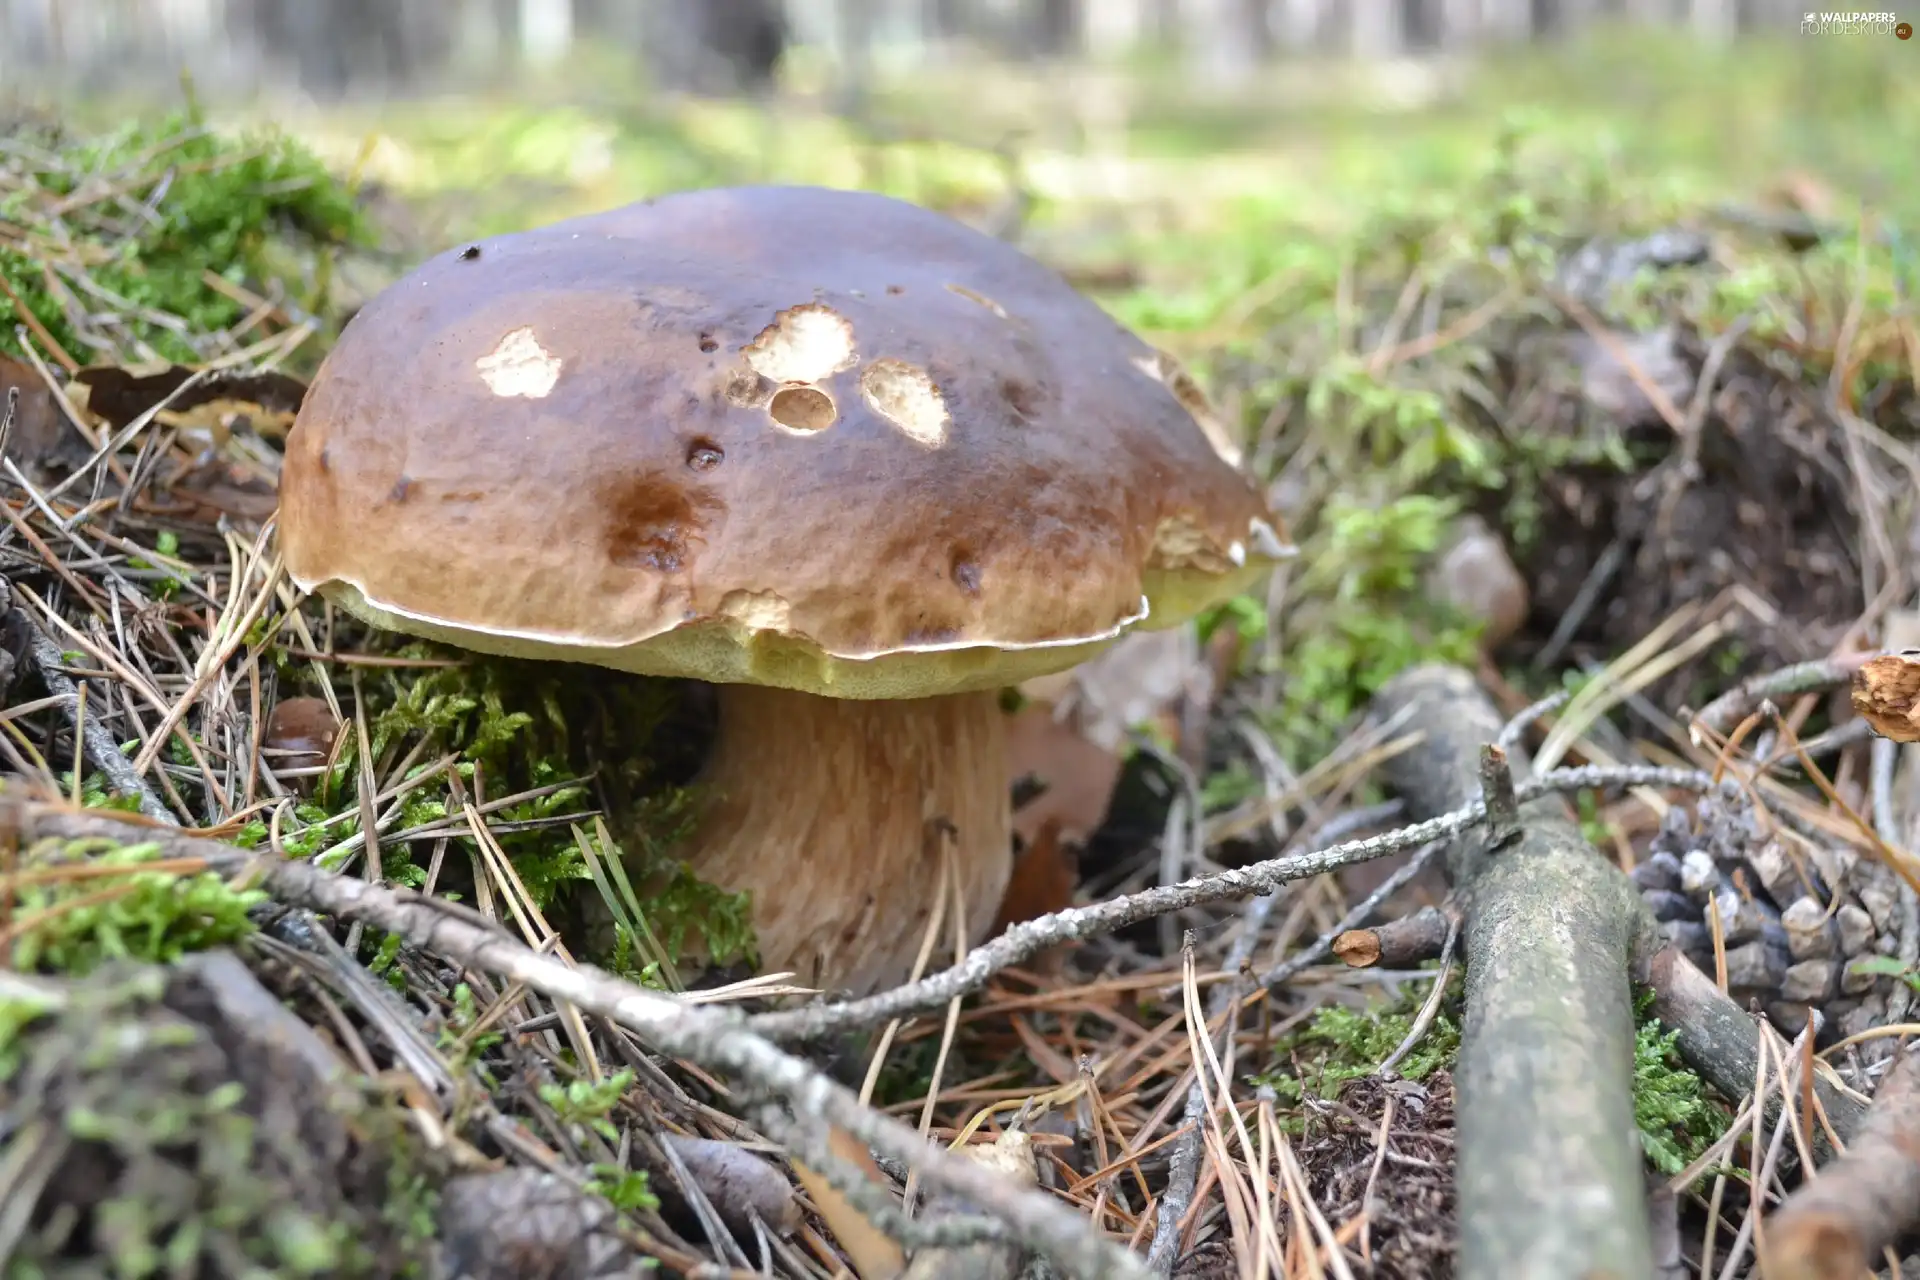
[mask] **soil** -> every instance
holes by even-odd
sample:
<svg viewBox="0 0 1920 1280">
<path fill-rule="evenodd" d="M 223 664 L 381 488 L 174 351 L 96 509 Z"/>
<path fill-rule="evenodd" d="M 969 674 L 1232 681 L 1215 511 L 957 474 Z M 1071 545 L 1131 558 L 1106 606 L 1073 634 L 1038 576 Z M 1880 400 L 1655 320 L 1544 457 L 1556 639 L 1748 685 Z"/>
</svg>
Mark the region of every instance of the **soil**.
<svg viewBox="0 0 1920 1280">
<path fill-rule="evenodd" d="M 1579 614 L 1565 653 L 1605 661 L 1641 640 L 1683 604 L 1733 598 L 1743 605 L 1737 668 L 1730 674 L 1711 654 L 1687 664 L 1644 692 L 1656 706 L 1700 705 L 1702 690 L 1746 673 L 1825 656 L 1864 610 L 1860 506 L 1842 429 L 1821 404 L 1821 393 L 1769 365 L 1751 350 L 1735 349 L 1727 358 L 1691 446 L 1655 414 L 1645 415 L 1627 430 L 1626 444 L 1643 465 L 1627 473 L 1599 467 L 1572 468 L 1542 478 L 1542 533 L 1518 556 L 1534 598 L 1529 628 L 1502 658 L 1538 655 L 1568 615 Z M 1709 352 L 1699 336 L 1683 332 L 1673 339 L 1685 389 L 1674 400 L 1684 415 Z M 1563 401 L 1557 429 L 1579 429 L 1567 419 L 1591 407 Z M 1885 394 L 1912 399 L 1911 388 L 1890 388 Z"/>
<path fill-rule="evenodd" d="M 1454 1171 L 1454 1093 L 1450 1074 L 1438 1071 L 1420 1082 L 1386 1081 L 1369 1075 L 1348 1082 L 1298 1146 L 1298 1155 L 1316 1202 L 1334 1229 L 1366 1213 L 1368 1223 L 1357 1243 L 1361 1258 L 1351 1263 L 1356 1276 L 1368 1280 L 1447 1280 L 1455 1274 Z M 1392 1109 L 1384 1161 L 1376 1179 L 1373 1168 L 1380 1157 L 1381 1119 L 1391 1101 Z"/>
</svg>

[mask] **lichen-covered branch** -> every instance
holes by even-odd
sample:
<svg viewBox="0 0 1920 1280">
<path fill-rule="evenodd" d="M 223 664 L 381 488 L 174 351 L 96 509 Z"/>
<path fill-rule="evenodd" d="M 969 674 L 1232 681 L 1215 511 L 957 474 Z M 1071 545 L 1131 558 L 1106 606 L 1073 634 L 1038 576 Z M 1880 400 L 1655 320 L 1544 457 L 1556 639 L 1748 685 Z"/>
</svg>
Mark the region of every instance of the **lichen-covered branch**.
<svg viewBox="0 0 1920 1280">
<path fill-rule="evenodd" d="M 938 1007 L 984 987 L 993 975 L 1059 944 L 1094 937 L 1177 910 L 1273 891 L 1278 886 L 1452 837 L 1484 820 L 1485 810 L 1476 797 L 1471 803 L 1410 826 L 1316 851 L 1277 858 L 1167 886 L 1156 887 L 1084 907 L 1075 907 L 1027 920 L 971 951 L 955 966 L 893 990 L 856 999 L 759 1014 L 749 1019 L 751 1029 L 773 1040 L 806 1039 L 882 1023 Z M 1516 785 L 1516 799 L 1524 801 L 1555 793 L 1603 787 L 1651 786 L 1707 791 L 1725 787 L 1703 771 L 1660 766 L 1580 767 L 1556 769 Z"/>
<path fill-rule="evenodd" d="M 1727 734 L 1745 717 L 1766 700 L 1828 690 L 1849 684 L 1853 673 L 1875 654 L 1861 653 L 1830 659 L 1800 663 L 1744 680 L 1702 709 L 1694 719 L 1695 724 L 1718 734 Z"/>
<path fill-rule="evenodd" d="M 1628 880 L 1585 845 L 1560 801 L 1543 797 L 1518 806 L 1518 830 L 1463 833 L 1449 849 L 1448 868 L 1463 915 L 1467 1004 L 1458 1069 L 1460 1275 L 1466 1280 L 1605 1274 L 1650 1275 L 1652 1259 L 1631 1089 L 1634 1038 L 1629 965 L 1651 926 Z M 1379 692 L 1374 713 L 1384 718 L 1413 709 L 1408 721 L 1426 734 L 1422 743 L 1386 763 L 1384 774 L 1417 818 L 1450 812 L 1480 792 L 1483 749 L 1499 737 L 1503 721 L 1469 674 L 1456 668 L 1427 666 L 1405 672 Z M 1510 765 L 1524 774 L 1527 761 L 1516 752 Z"/>
</svg>

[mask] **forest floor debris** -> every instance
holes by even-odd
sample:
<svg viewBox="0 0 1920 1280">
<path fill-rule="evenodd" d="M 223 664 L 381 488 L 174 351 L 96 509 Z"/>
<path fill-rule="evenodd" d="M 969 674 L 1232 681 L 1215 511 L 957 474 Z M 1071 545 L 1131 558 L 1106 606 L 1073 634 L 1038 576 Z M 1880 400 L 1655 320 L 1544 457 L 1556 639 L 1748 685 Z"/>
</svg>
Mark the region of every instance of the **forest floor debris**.
<svg viewBox="0 0 1920 1280">
<path fill-rule="evenodd" d="M 1079 703 L 1143 706 L 1117 732 L 1082 715 L 1084 797 L 1031 829 L 1034 846 L 1107 815 L 1066 860 L 1035 865 L 1034 889 L 999 940 L 895 993 L 835 1004 L 753 977 L 740 904 L 677 871 L 672 856 L 709 726 L 699 690 L 603 673 L 527 669 L 372 636 L 286 587 L 265 534 L 290 396 L 339 318 L 325 281 L 358 234 L 353 193 L 280 144 L 222 141 L 183 120 L 156 134 L 79 141 L 23 132 L 0 150 L 0 264 L 15 322 L 5 332 L 0 746 L 10 827 L 0 858 L 0 1250 L 17 1259 L 200 1257 L 209 1274 L 238 1274 L 241 1257 L 345 1275 L 535 1265 L 587 1276 L 654 1261 L 824 1278 L 854 1258 L 993 1256 L 1018 1243 L 1082 1274 L 1144 1264 L 1174 1276 L 1268 1274 L 1449 1277 L 1461 1266 L 1454 1097 L 1462 1010 L 1429 941 L 1358 967 L 1336 941 L 1425 906 L 1455 934 L 1432 873 L 1452 839 L 1487 825 L 1468 788 L 1425 807 L 1382 790 L 1443 726 L 1424 713 L 1367 722 L 1356 712 L 1416 660 L 1462 662 L 1510 723 L 1495 736 L 1539 767 L 1516 797 L 1567 796 L 1566 827 L 1621 871 L 1676 862 L 1674 888 L 1635 874 L 1677 977 L 1636 1000 L 1619 965 L 1617 1092 L 1672 1193 L 1687 1265 L 1740 1275 L 1756 1241 L 1748 1194 L 1785 1199 L 1803 1162 L 1854 1130 L 1890 1054 L 1920 945 L 1913 764 L 1852 730 L 1844 689 L 1911 592 L 1918 341 L 1896 254 L 1871 232 L 1793 251 L 1747 230 L 1669 229 L 1667 211 L 1582 204 L 1518 143 L 1501 150 L 1479 189 L 1367 227 L 1356 244 L 1244 289 L 1199 364 L 1309 548 L 1269 597 L 1220 610 L 1173 662 L 1156 650 Z M 1475 619 L 1424 593 L 1467 515 L 1510 554 L 1530 593 L 1525 623 L 1490 655 Z M 945 1146 L 1031 1141 L 1037 1185 L 989 1181 L 978 1162 L 926 1150 L 914 1130 Z M 165 255 L 207 240 L 189 199 L 239 202 L 236 233 L 196 271 Z M 351 1084 L 351 1125 L 281 1087 L 303 1070 Z M 1833 956 L 1794 955 L 1801 900 L 1835 911 Z M 87 1045 L 109 1030 L 119 1110 L 103 1110 Z M 1793 962 L 1835 960 L 1829 989 L 1783 988 Z M 243 1175 L 258 1213 L 201 1222 Z M 908 1176 L 952 1211 L 906 1220 Z M 68 1194 L 81 1146 L 107 1191 Z M 682 965 L 695 934 L 722 966 Z M 1371 892 L 1341 873 L 1378 860 Z"/>
</svg>

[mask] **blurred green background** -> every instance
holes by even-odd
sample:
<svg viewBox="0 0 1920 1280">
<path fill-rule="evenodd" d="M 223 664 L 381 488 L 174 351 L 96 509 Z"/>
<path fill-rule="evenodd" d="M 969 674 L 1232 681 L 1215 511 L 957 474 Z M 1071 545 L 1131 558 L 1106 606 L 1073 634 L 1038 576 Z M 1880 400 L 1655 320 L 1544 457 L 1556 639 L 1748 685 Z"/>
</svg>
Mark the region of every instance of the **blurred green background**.
<svg viewBox="0 0 1920 1280">
<path fill-rule="evenodd" d="M 274 260 L 293 304 L 333 318 L 446 244 L 688 187 L 743 182 L 806 182 L 877 188 L 946 210 L 1034 252 L 1189 366 L 1251 444 L 1250 460 L 1309 553 L 1289 592 L 1231 610 L 1300 760 L 1382 679 L 1416 656 L 1470 656 L 1477 624 L 1424 603 L 1420 581 L 1462 510 L 1486 514 L 1539 594 L 1556 531 L 1543 528 L 1542 480 L 1565 468 L 1653 466 L 1619 431 L 1556 433 L 1514 415 L 1528 403 L 1507 366 L 1532 325 L 1573 330 L 1551 298 L 1583 245 L 1675 227 L 1733 226 L 1697 272 L 1633 280 L 1601 319 L 1622 333 L 1674 323 L 1704 343 L 1737 321 L 1748 342 L 1783 336 L 1802 389 L 1820 388 L 1851 331 L 1875 336 L 1853 372 L 1884 381 L 1912 324 L 1913 230 L 1920 209 L 1920 43 L 1873 31 L 1804 30 L 1801 10 L 1767 0 L 418 0 L 15 0 L 0 9 L 0 120 L 48 120 L 95 141 L 51 164 L 11 126 L 0 236 L 57 192 L 111 189 L 130 165 L 148 168 L 127 190 L 196 211 L 129 249 L 108 221 L 90 232 L 128 268 L 115 287 L 180 316 L 241 308 L 201 276 L 263 288 L 255 232 L 263 222 L 325 223 L 320 256 Z M 236 171 L 207 159 L 156 169 L 156 137 L 206 125 L 232 154 L 275 156 Z M 33 255 L 66 233 L 41 228 L 17 270 L 26 300 L 53 326 L 73 309 L 38 287 Z M 261 139 L 278 129 L 332 173 L 361 212 L 345 221 L 317 167 Z M 1448 338 L 1382 361 L 1381 350 L 1420 327 Z M 1631 642 L 1629 621 L 1587 636 L 1602 658 Z M 1501 295 L 1523 300 L 1482 332 L 1476 308 Z M 1848 297 L 1869 309 L 1848 332 Z M 1665 598 L 1630 620 L 1650 627 Z"/>
<path fill-rule="evenodd" d="M 1920 125 L 1920 44 L 1868 34 L 1801 34 L 1802 13 L 1775 0 L 1353 0 L 435 0 L 17 0 L 0 9 L 0 85 L 14 102 L 53 107 L 68 121 L 119 122 L 176 101 L 182 71 L 219 124 L 280 123 L 317 146 L 327 159 L 413 202 L 418 235 L 435 244 L 692 185 L 749 180 L 871 185 L 980 214 L 1016 183 L 1033 202 L 1032 222 L 1136 231 L 1129 253 L 1178 252 L 1180 239 L 1282 224 L 1334 236 L 1380 202 L 1479 172 L 1498 124 L 1522 115 L 1541 136 L 1677 198 L 1756 193 L 1796 171 L 1818 178 L 1837 198 L 1910 212 Z"/>
</svg>

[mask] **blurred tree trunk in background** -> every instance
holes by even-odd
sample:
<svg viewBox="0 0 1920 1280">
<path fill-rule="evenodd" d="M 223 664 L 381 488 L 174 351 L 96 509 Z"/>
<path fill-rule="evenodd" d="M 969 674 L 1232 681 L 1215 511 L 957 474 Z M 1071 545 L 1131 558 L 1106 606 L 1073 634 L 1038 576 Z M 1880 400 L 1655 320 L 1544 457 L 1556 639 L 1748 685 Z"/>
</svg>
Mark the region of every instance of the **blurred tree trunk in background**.
<svg viewBox="0 0 1920 1280">
<path fill-rule="evenodd" d="M 1254 37 L 1254 26 L 1266 27 L 1265 5 L 1254 0 L 1184 0 L 1180 7 L 1179 18 L 1185 51 L 1200 83 L 1217 90 L 1230 91 L 1247 87 L 1259 73 L 1265 39 Z"/>
<path fill-rule="evenodd" d="M 430 89 L 450 73 L 492 75 L 563 60 L 584 42 L 639 55 L 657 83 L 672 89 L 718 94 L 765 91 L 786 48 L 802 44 L 817 49 L 834 71 L 834 102 L 850 114 L 861 111 L 880 57 L 892 73 L 969 49 L 1010 59 L 1117 59 L 1137 50 L 1178 52 L 1196 87 L 1229 91 L 1258 85 L 1276 53 L 1381 60 L 1438 50 L 1452 55 L 1492 45 L 1571 37 L 1602 21 L 1658 26 L 1720 41 L 1750 30 L 1790 36 L 1798 29 L 1798 0 L 0 0 L 0 86 L 85 91 L 165 86 L 190 69 L 204 94 L 240 93 L 292 84 L 317 97 L 400 94 Z"/>
<path fill-rule="evenodd" d="M 550 65 L 565 57 L 572 47 L 574 36 L 574 10 L 572 0 L 519 0 L 517 25 L 521 58 L 531 65 Z"/>
<path fill-rule="evenodd" d="M 249 34 L 269 62 L 290 67 L 300 88 L 319 97 L 339 97 L 349 92 L 372 93 L 413 82 L 422 71 L 443 62 L 452 45 L 447 6 L 402 5 L 383 0 L 227 0 L 225 16 L 229 31 Z"/>
<path fill-rule="evenodd" d="M 872 78 L 872 59 L 878 0 L 839 0 L 831 5 L 833 20 L 831 39 L 839 74 L 833 97 L 834 109 L 841 115 L 857 119 L 864 116 Z"/>
<path fill-rule="evenodd" d="M 1349 50 L 1357 57 L 1364 59 L 1385 58 L 1402 49 L 1403 10 L 1399 0 L 1351 0 Z"/>
<path fill-rule="evenodd" d="M 1124 55 L 1141 44 L 1146 37 L 1147 15 L 1144 0 L 1096 0 L 1081 6 L 1079 44 L 1091 57 L 1109 59 Z"/>
<path fill-rule="evenodd" d="M 667 87 L 707 94 L 759 92 L 771 87 L 775 68 L 789 41 L 788 21 L 779 0 L 640 0 L 639 44 L 655 81 Z"/>
<path fill-rule="evenodd" d="M 1031 9 L 1031 21 L 1026 28 L 1029 35 L 1027 45 L 1029 53 L 1044 58 L 1059 58 L 1074 53 L 1080 26 L 1080 0 L 1039 0 Z M 1110 3 L 1112 0 L 1093 0 L 1097 3 Z"/>
</svg>

